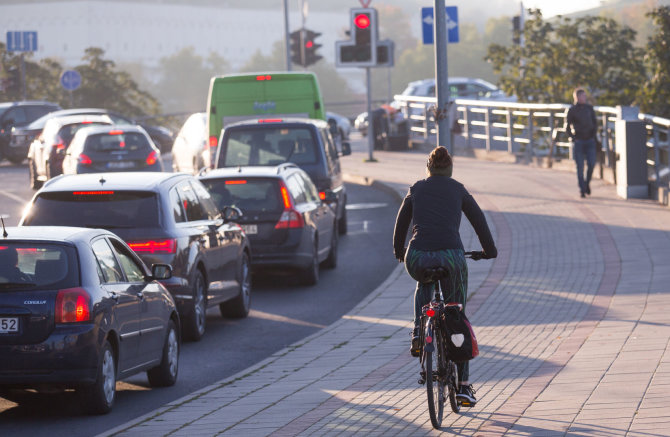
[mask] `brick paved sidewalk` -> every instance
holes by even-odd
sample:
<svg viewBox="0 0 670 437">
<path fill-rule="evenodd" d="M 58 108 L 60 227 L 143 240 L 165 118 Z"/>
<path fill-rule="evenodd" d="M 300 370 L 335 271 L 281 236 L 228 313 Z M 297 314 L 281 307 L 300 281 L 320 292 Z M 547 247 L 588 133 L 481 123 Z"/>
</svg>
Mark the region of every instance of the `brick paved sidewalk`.
<svg viewBox="0 0 670 437">
<path fill-rule="evenodd" d="M 242 373 L 169 404 L 151 414 L 105 434 L 125 436 L 194 435 L 437 435 L 443 432 L 464 435 L 670 436 L 670 217 L 668 210 L 648 201 L 624 201 L 616 198 L 614 187 L 596 182 L 592 184 L 593 196 L 580 200 L 574 174 L 456 157 L 454 177 L 464 183 L 486 211 L 501 254 L 495 261 L 472 262 L 468 313 L 477 331 L 481 355 L 471 363 L 471 374 L 479 402 L 475 408 L 446 416 L 442 432 L 430 428 L 424 387 L 417 384 L 418 362 L 407 354 L 412 282 L 400 265 L 384 283 L 341 320 Z M 367 177 L 404 193 L 410 183 L 424 176 L 426 154 L 376 152 L 379 163 L 362 163 L 363 153 L 342 159 L 351 179 Z M 478 244 L 466 220 L 462 229 L 465 248 L 478 249 Z"/>
</svg>

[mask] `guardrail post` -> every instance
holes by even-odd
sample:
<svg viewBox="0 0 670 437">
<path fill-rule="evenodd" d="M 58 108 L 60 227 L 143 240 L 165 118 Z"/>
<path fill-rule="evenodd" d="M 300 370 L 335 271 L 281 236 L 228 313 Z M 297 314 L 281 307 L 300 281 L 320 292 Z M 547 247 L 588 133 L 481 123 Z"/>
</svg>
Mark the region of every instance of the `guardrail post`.
<svg viewBox="0 0 670 437">
<path fill-rule="evenodd" d="M 513 137 L 513 126 L 512 111 L 508 109 L 506 112 L 507 130 L 508 143 L 507 147 L 508 149 L 508 153 L 511 154 L 513 153 L 514 138 Z"/>
<path fill-rule="evenodd" d="M 549 133 L 549 148 L 548 159 L 547 164 L 548 168 L 552 168 L 553 164 L 553 153 L 555 145 L 555 136 L 554 136 L 556 129 L 555 130 L 554 112 L 550 110 L 549 121 L 549 126 L 550 130 Z"/>
<path fill-rule="evenodd" d="M 464 134 L 466 138 L 466 146 L 467 148 L 471 148 L 471 139 L 469 118 L 469 106 L 465 105 L 464 108 Z"/>
<path fill-rule="evenodd" d="M 655 186 L 660 188 L 660 177 L 659 166 L 660 160 L 659 139 L 659 135 L 657 126 L 652 123 L 653 138 L 654 160 L 654 171 L 656 180 L 655 181 Z"/>
<path fill-rule="evenodd" d="M 533 124 L 533 110 L 529 108 L 528 115 L 528 143 L 526 151 L 526 156 L 529 162 L 534 154 L 533 152 L 534 142 L 533 137 L 534 133 Z"/>
<path fill-rule="evenodd" d="M 486 123 L 485 127 L 486 141 L 486 149 L 487 153 L 491 151 L 491 111 L 490 107 L 487 107 L 485 115 L 485 123 Z"/>
<path fill-rule="evenodd" d="M 429 121 L 429 108 L 428 103 L 424 103 L 423 113 L 424 117 L 423 123 L 424 131 L 424 136 L 423 134 L 424 141 L 427 141 L 430 132 Z"/>
</svg>

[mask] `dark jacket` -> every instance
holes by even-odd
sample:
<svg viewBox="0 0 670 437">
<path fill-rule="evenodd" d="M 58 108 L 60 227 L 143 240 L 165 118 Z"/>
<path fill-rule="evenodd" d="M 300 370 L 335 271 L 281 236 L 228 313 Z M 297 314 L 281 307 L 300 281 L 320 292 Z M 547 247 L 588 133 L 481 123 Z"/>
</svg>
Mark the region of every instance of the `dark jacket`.
<svg viewBox="0 0 670 437">
<path fill-rule="evenodd" d="M 595 112 L 593 106 L 589 104 L 579 104 L 572 105 L 568 110 L 566 118 L 566 131 L 572 140 L 576 139 L 581 140 L 595 139 L 597 132 L 597 124 Z"/>
<path fill-rule="evenodd" d="M 406 237 L 410 222 L 413 221 L 412 238 L 410 242 L 410 247 L 416 250 L 431 251 L 449 249 L 464 249 L 459 232 L 462 211 L 471 223 L 487 256 L 492 257 L 497 256 L 497 251 L 484 215 L 476 202 L 463 185 L 450 177 L 434 175 L 417 182 L 410 188 L 399 210 L 394 231 L 394 251 L 398 259 L 403 252 Z"/>
</svg>

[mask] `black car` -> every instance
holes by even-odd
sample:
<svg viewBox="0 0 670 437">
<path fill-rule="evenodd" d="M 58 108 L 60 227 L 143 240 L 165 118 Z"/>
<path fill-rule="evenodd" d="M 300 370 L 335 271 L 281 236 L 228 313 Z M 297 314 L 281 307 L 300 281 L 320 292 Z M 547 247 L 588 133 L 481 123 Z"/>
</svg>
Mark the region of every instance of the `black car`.
<svg viewBox="0 0 670 437">
<path fill-rule="evenodd" d="M 0 103 L 0 160 L 6 158 L 16 164 L 20 164 L 26 158 L 28 146 L 18 148 L 11 142 L 11 138 L 16 130 L 20 129 L 46 114 L 61 109 L 58 105 L 50 102 L 36 101 L 24 101 L 16 102 Z"/>
<path fill-rule="evenodd" d="M 146 370 L 151 386 L 171 386 L 177 381 L 180 342 L 179 331 L 180 322 L 173 298 L 157 280 L 170 278 L 170 265 L 155 264 L 150 271 L 125 243 L 112 233 L 104 230 L 67 227 L 21 227 L 5 229 L 7 236 L 0 239 L 0 395 L 10 398 L 15 389 L 76 389 L 84 408 L 92 413 L 107 413 L 114 405 L 116 381 Z"/>
<path fill-rule="evenodd" d="M 142 127 L 126 125 L 99 125 L 86 127 L 78 130 L 66 151 L 62 163 L 62 174 L 69 174 L 124 171 L 164 171 L 160 151 L 154 144 Z"/>
<path fill-rule="evenodd" d="M 21 220 L 22 226 L 49 225 L 93 227 L 111 230 L 125 240 L 146 264 L 162 263 L 171 264 L 173 271 L 172 278 L 161 283 L 172 293 L 177 305 L 185 334 L 193 340 L 199 340 L 205 331 L 207 306 L 218 305 L 224 317 L 245 317 L 249 312 L 251 284 L 249 267 L 251 254 L 249 243 L 242 229 L 234 221 L 240 212 L 231 206 L 219 211 L 205 187 L 193 176 L 180 173 L 119 172 L 102 174 L 62 175 L 50 180 L 35 195 Z"/>
<path fill-rule="evenodd" d="M 299 268 L 303 284 L 312 285 L 318 281 L 320 263 L 329 268 L 336 268 L 338 241 L 337 220 L 334 212 L 328 204 L 336 201 L 334 192 L 328 192 L 326 199 L 321 200 L 316 188 L 307 174 L 294 164 L 289 163 L 274 167 L 241 167 L 233 169 L 214 169 L 199 178 L 209 191 L 218 207 L 234 206 L 240 209 L 244 215 L 238 220 L 250 240 L 253 249 L 252 264 L 255 271 L 271 268 Z"/>
<path fill-rule="evenodd" d="M 229 125 L 222 131 L 215 161 L 215 168 L 246 166 L 274 166 L 286 162 L 295 163 L 308 174 L 316 186 L 321 199 L 325 200 L 327 196 L 336 200 L 331 204 L 337 215 L 339 233 L 344 234 L 347 230 L 347 219 L 346 210 L 347 196 L 340 166 L 340 160 L 327 123 L 322 120 L 289 118 L 285 119 L 265 119 L 244 121 Z M 342 155 L 350 154 L 351 150 L 348 142 L 342 142 Z M 334 193 L 334 197 L 329 196 L 330 191 Z"/>
</svg>

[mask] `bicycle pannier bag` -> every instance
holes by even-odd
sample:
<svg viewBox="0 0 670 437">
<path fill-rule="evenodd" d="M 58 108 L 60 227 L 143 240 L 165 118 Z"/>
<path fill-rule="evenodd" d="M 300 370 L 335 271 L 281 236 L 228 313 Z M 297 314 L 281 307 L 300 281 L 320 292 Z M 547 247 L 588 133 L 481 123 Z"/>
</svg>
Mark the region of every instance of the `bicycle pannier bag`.
<svg viewBox="0 0 670 437">
<path fill-rule="evenodd" d="M 457 363 L 468 361 L 479 355 L 478 344 L 474 332 L 470 323 L 465 314 L 458 305 L 446 305 L 442 318 L 443 329 L 446 334 L 446 346 L 449 359 Z"/>
</svg>

